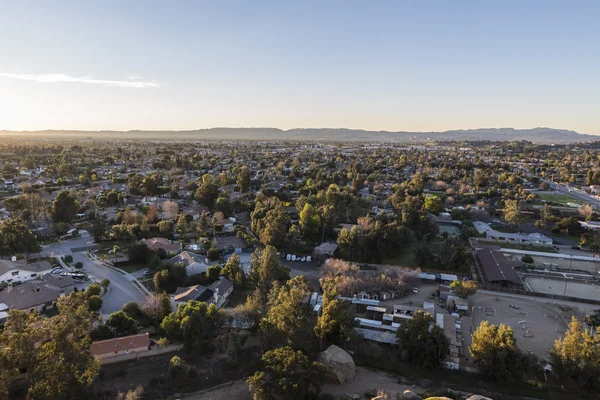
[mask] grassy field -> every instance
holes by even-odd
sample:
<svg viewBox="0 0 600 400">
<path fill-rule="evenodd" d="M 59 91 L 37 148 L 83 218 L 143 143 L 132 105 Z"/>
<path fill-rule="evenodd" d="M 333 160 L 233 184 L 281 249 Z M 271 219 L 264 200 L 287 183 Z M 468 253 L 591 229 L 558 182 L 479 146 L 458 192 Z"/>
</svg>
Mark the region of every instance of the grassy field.
<svg viewBox="0 0 600 400">
<path fill-rule="evenodd" d="M 566 205 L 568 203 L 574 203 L 581 204 L 581 202 L 574 198 L 568 195 L 540 193 L 541 194 L 538 194 L 538 199 L 547 201 Z"/>
</svg>

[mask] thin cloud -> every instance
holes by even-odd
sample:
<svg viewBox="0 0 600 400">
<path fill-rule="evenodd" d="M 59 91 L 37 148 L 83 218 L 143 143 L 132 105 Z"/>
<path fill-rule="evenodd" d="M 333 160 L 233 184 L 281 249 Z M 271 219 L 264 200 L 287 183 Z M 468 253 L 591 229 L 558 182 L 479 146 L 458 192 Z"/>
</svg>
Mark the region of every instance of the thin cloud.
<svg viewBox="0 0 600 400">
<path fill-rule="evenodd" d="M 63 83 L 67 82 L 74 83 L 78 83 L 95 84 L 104 86 L 136 88 L 156 88 L 161 86 L 161 84 L 154 82 L 135 80 L 126 80 L 122 81 L 116 80 L 108 80 L 96 79 L 89 77 L 76 77 L 60 73 L 42 74 L 24 74 L 0 73 L 0 77 L 23 80 L 33 81 L 41 83 Z"/>
</svg>

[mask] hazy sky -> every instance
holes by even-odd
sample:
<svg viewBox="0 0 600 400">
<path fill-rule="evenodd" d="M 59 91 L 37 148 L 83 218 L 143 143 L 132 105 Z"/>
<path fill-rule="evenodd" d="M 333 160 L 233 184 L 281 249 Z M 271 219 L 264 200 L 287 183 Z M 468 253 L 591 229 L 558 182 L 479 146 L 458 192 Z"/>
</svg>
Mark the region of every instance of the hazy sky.
<svg viewBox="0 0 600 400">
<path fill-rule="evenodd" d="M 334 127 L 421 131 L 484 127 L 525 127 L 547 126 L 600 135 L 600 1 L 337 1 L 122 1 L 42 1 L 0 0 L 0 129 L 28 130 L 47 129 L 137 129 L 178 130 L 219 126 L 252 127 Z"/>
</svg>

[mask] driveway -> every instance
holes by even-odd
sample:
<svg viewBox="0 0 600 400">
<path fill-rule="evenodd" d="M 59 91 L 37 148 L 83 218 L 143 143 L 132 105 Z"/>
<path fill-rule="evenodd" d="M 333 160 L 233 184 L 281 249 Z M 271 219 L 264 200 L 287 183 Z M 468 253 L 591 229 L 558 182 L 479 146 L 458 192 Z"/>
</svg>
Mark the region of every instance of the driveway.
<svg viewBox="0 0 600 400">
<path fill-rule="evenodd" d="M 115 270 L 90 260 L 82 253 L 75 253 L 73 256 L 74 263 L 79 261 L 83 263 L 83 271 L 87 273 L 91 279 L 98 282 L 105 278 L 111 281 L 109 292 L 103 299 L 103 304 L 100 311 L 105 318 L 113 312 L 120 310 L 125 303 L 134 302 L 142 303 L 146 296 L 138 288 L 134 286 L 126 276 Z"/>
</svg>

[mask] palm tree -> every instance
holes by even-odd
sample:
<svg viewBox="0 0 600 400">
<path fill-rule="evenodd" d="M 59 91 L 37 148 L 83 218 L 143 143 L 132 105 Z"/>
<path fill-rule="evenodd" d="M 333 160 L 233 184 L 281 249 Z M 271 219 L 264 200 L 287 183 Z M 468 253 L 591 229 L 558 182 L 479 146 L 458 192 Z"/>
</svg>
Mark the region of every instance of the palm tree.
<svg viewBox="0 0 600 400">
<path fill-rule="evenodd" d="M 109 251 L 109 254 L 114 254 L 115 258 L 114 264 L 118 262 L 118 252 L 120 249 L 120 247 L 118 245 L 114 245 L 112 249 L 112 250 Z"/>
</svg>

